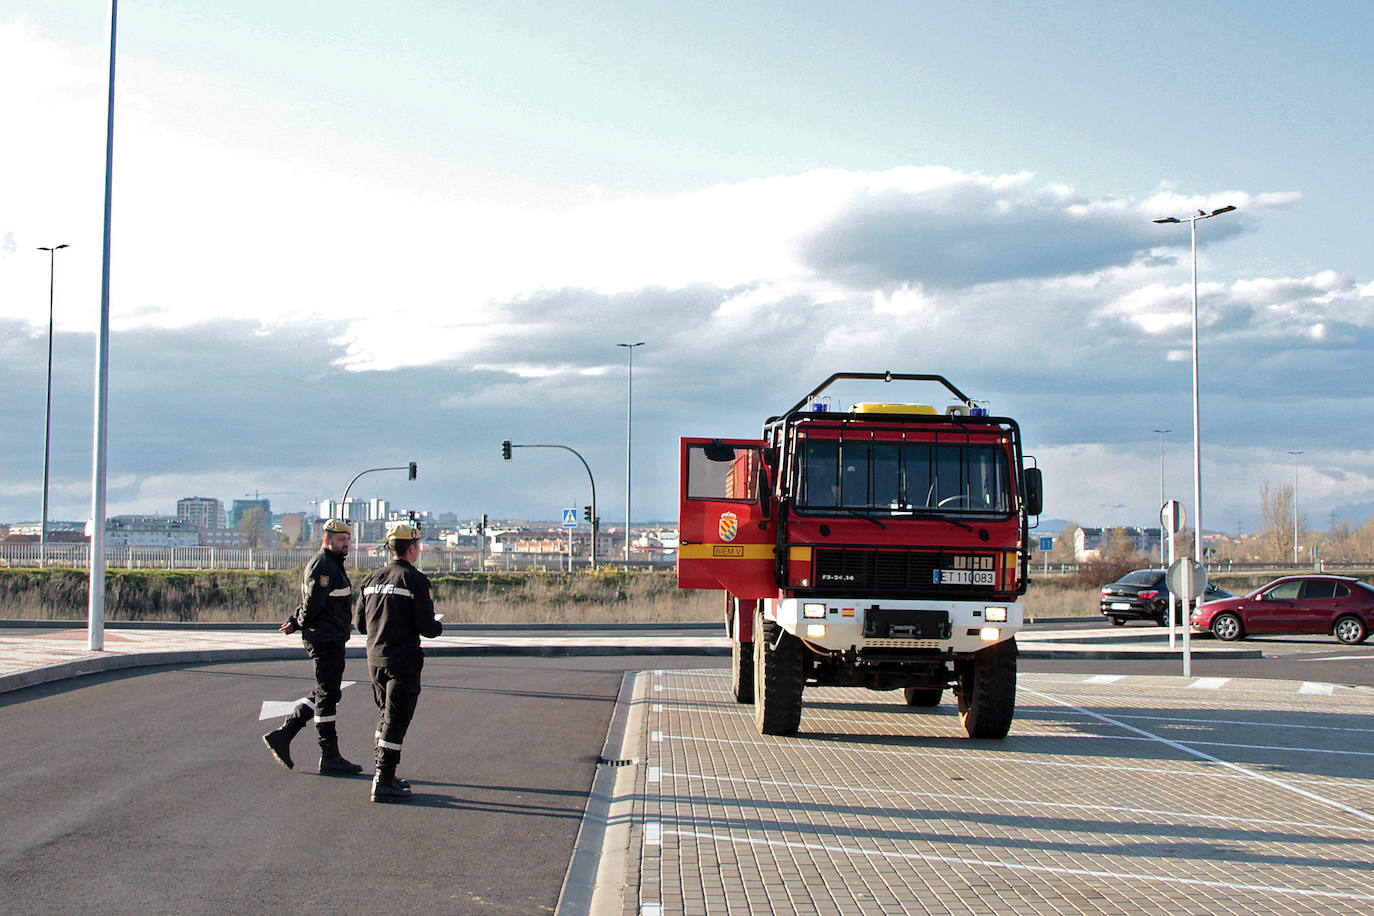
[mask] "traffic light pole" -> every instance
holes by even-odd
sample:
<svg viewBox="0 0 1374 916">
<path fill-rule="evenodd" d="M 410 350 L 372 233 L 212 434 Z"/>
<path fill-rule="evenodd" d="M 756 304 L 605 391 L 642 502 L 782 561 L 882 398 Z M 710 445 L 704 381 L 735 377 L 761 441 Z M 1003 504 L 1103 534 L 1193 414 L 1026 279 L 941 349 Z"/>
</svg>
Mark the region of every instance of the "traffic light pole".
<svg viewBox="0 0 1374 916">
<path fill-rule="evenodd" d="M 581 462 L 588 475 L 591 489 L 591 517 L 592 533 L 590 553 L 590 564 L 595 567 L 597 560 L 597 543 L 599 527 L 599 518 L 596 507 L 596 492 L 594 478 L 589 466 L 581 454 L 571 447 L 560 444 L 521 444 L 513 443 L 509 440 L 502 440 L 502 456 L 504 460 L 511 460 L 511 449 L 516 448 L 556 448 L 570 452 Z"/>
</svg>

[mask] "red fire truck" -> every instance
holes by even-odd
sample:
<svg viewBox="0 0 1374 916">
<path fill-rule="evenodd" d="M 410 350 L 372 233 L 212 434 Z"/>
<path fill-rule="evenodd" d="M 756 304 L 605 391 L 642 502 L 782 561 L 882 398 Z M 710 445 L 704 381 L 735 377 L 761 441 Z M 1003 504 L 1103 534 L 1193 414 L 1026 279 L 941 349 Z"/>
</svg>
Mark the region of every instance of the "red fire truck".
<svg viewBox="0 0 1374 916">
<path fill-rule="evenodd" d="M 878 690 L 902 689 L 909 706 L 932 707 L 952 687 L 965 732 L 976 738 L 1004 738 L 1014 715 L 1017 653 L 1015 634 L 1024 621 L 1021 602 L 1029 576 L 1029 518 L 1041 513 L 1042 477 L 1033 461 L 1023 456 L 1019 427 L 1011 418 L 990 416 L 985 405 L 969 398 L 942 376 L 889 373 L 836 373 L 783 414 L 765 422 L 761 439 L 683 438 L 680 443 L 680 514 L 679 587 L 725 590 L 725 623 L 733 644 L 731 693 L 738 702 L 753 705 L 756 724 L 763 734 L 792 735 L 799 729 L 805 686 L 855 686 Z M 914 382 L 941 385 L 953 403 L 942 410 L 923 404 L 860 401 L 843 411 L 829 409 L 830 387 L 871 386 L 875 383 Z"/>
</svg>

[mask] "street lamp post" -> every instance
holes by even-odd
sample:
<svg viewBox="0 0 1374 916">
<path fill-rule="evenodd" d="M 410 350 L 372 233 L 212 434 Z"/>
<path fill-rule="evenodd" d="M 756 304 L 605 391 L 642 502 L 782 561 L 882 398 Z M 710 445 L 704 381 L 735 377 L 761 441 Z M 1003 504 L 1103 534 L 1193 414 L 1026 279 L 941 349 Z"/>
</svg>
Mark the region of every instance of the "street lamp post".
<svg viewBox="0 0 1374 916">
<path fill-rule="evenodd" d="M 1293 552 L 1293 560 L 1295 567 L 1298 563 L 1298 532 L 1299 528 L 1298 497 L 1298 466 L 1297 457 L 1305 453 L 1300 450 L 1291 450 L 1287 453 L 1294 458 L 1293 469 L 1293 535 L 1294 539 Z"/>
<path fill-rule="evenodd" d="M 630 561 L 631 541 L 631 468 L 632 446 L 632 359 L 633 349 L 645 345 L 644 341 L 632 343 L 617 343 L 618 347 L 627 348 L 627 420 L 626 443 L 626 507 L 624 559 L 627 567 Z"/>
<path fill-rule="evenodd" d="M 1173 430 L 1170 428 L 1156 428 L 1152 431 L 1160 435 L 1160 501 L 1161 511 L 1166 500 L 1165 491 L 1165 443 L 1164 436 Z M 1161 566 L 1165 566 L 1165 536 L 1164 525 L 1160 527 L 1160 548 Z"/>
<path fill-rule="evenodd" d="M 66 243 L 50 247 L 40 247 L 36 250 L 47 251 L 50 255 L 50 283 L 46 393 L 43 462 L 43 483 L 40 538 L 40 568 L 46 567 L 46 552 L 48 512 L 50 437 L 54 319 L 55 251 L 69 247 Z"/>
<path fill-rule="evenodd" d="M 113 159 L 117 30 L 117 0 L 110 0 L 108 27 L 109 38 L 104 193 L 101 296 L 97 335 L 92 450 L 92 499 L 88 596 L 88 647 L 90 651 L 103 651 L 105 581 L 106 577 L 105 534 L 107 485 L 108 401 L 111 257 L 112 243 Z"/>
<path fill-rule="evenodd" d="M 1174 223 L 1189 222 L 1191 232 L 1192 270 L 1192 404 L 1194 443 L 1194 524 L 1195 537 L 1194 554 L 1199 564 L 1205 561 L 1201 507 L 1201 463 L 1199 389 L 1198 324 L 1197 243 L 1196 224 L 1199 220 L 1208 219 L 1237 209 L 1229 205 L 1209 212 L 1200 210 L 1195 214 L 1183 218 L 1173 217 L 1155 219 L 1154 223 Z"/>
</svg>

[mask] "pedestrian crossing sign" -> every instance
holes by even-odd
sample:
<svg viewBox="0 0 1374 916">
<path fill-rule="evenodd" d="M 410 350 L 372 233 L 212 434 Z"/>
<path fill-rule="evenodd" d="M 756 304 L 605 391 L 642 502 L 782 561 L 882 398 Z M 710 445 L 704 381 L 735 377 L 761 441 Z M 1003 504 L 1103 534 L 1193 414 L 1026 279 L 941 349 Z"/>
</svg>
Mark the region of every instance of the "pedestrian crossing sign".
<svg viewBox="0 0 1374 916">
<path fill-rule="evenodd" d="M 562 511 L 562 527 L 569 528 L 573 528 L 578 527 L 579 523 L 577 514 L 577 510 L 574 506 L 573 508 L 564 508 Z"/>
</svg>

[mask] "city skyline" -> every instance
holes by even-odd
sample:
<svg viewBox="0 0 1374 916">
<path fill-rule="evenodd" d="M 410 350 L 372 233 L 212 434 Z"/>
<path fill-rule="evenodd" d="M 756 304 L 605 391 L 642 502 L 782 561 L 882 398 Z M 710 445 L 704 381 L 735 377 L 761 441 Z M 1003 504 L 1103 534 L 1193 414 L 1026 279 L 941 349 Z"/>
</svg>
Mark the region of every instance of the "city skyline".
<svg viewBox="0 0 1374 916">
<path fill-rule="evenodd" d="M 461 515 L 545 516 L 590 502 L 585 472 L 568 456 L 522 452 L 502 463 L 500 440 L 568 444 L 588 458 L 603 519 L 625 501 L 625 340 L 646 341 L 634 357 L 634 491 L 635 520 L 675 518 L 678 436 L 748 436 L 833 371 L 937 372 L 1019 422 L 1046 479 L 1046 518 L 1148 526 L 1156 517 L 1163 445 L 1166 494 L 1191 506 L 1188 228 L 1151 222 L 1201 209 L 1239 208 L 1199 227 L 1204 522 L 1209 531 L 1259 526 L 1261 486 L 1299 479 L 1300 509 L 1314 527 L 1374 512 L 1374 450 L 1363 433 L 1371 408 L 1357 366 L 1374 340 L 1374 209 L 1363 160 L 1374 130 L 1360 107 L 1371 78 L 1363 44 L 1374 14 L 1361 6 L 1308 13 L 1279 6 L 1107 8 L 1085 2 L 928 8 L 915 4 L 757 6 L 593 4 L 571 11 L 529 0 L 476 9 L 401 2 L 384 14 L 350 0 L 329 11 L 189 2 L 122 6 L 115 135 L 108 515 L 150 511 L 191 493 L 277 491 L 335 497 L 361 468 L 418 461 L 418 480 L 379 478 L 369 494 L 401 506 L 444 506 Z M 14 141 L 0 149 L 0 339 L 7 372 L 0 413 L 10 446 L 0 458 L 0 519 L 36 518 L 40 502 L 48 260 L 38 247 L 68 244 L 56 257 L 51 519 L 89 516 L 93 331 L 99 294 L 105 18 L 88 3 L 0 1 L 0 77 L 28 88 L 0 99 Z"/>
</svg>

